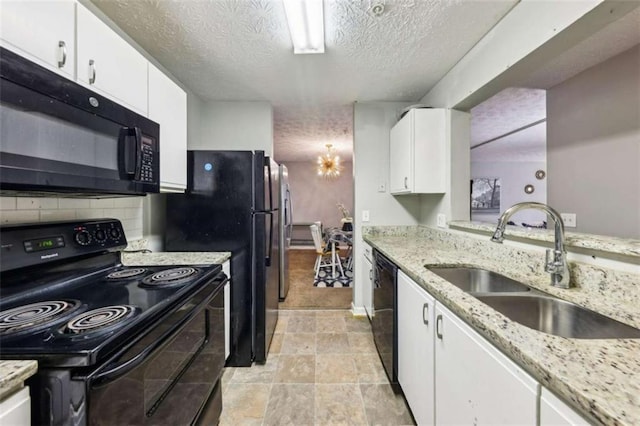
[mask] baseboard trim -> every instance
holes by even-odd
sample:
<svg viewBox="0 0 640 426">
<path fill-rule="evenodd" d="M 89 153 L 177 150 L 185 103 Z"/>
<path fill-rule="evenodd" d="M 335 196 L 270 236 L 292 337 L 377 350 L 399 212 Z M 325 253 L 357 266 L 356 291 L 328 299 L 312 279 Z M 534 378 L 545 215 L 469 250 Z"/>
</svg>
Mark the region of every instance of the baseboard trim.
<svg viewBox="0 0 640 426">
<path fill-rule="evenodd" d="M 367 315 L 366 311 L 364 307 L 365 306 L 360 306 L 356 307 L 352 301 L 351 306 L 351 311 L 353 316 L 360 317 L 366 317 Z"/>
</svg>

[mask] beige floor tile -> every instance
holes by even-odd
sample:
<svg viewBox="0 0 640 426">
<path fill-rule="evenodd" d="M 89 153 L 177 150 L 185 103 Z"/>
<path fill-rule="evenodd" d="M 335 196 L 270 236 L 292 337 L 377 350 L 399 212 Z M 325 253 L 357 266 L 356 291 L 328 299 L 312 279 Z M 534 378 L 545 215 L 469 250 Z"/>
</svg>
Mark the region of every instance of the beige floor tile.
<svg viewBox="0 0 640 426">
<path fill-rule="evenodd" d="M 373 336 L 369 333 L 349 332 L 351 333 L 347 333 L 351 353 L 377 353 L 377 349 L 373 340 Z"/>
<path fill-rule="evenodd" d="M 358 383 L 358 376 L 355 364 L 351 355 L 337 354 L 320 354 L 316 356 L 316 368 L 315 383 Z"/>
<path fill-rule="evenodd" d="M 303 316 L 299 315 L 297 316 L 292 316 L 288 318 L 288 324 L 286 329 L 286 333 L 312 333 L 316 331 L 316 316 Z"/>
<path fill-rule="evenodd" d="M 402 395 L 397 395 L 393 393 L 390 385 L 386 384 L 361 384 L 360 386 L 366 414 L 369 424 L 382 425 L 413 425 L 413 419 Z"/>
<path fill-rule="evenodd" d="M 347 318 L 351 317 L 352 315 L 351 311 L 348 309 L 326 309 L 322 310 L 316 310 L 316 317 L 325 317 L 329 316 Z"/>
<path fill-rule="evenodd" d="M 377 353 L 370 354 L 354 354 L 353 357 L 357 372 L 359 382 L 362 383 L 389 384 L 388 379 L 381 361 Z"/>
<path fill-rule="evenodd" d="M 289 317 L 288 315 L 283 315 L 283 313 L 279 312 L 277 321 L 274 333 L 277 334 L 283 333 L 286 331 L 288 323 Z"/>
<path fill-rule="evenodd" d="M 317 384 L 315 391 L 315 417 L 317 425 L 367 425 L 367 421 L 359 387 L 354 384 Z"/>
<path fill-rule="evenodd" d="M 235 367 L 228 367 L 224 368 L 223 373 L 221 379 L 222 392 L 224 393 L 229 383 L 230 382 L 235 371 Z"/>
<path fill-rule="evenodd" d="M 316 350 L 316 333 L 285 333 L 280 353 L 283 354 L 315 354 Z"/>
<path fill-rule="evenodd" d="M 275 375 L 274 381 L 278 383 L 314 383 L 315 379 L 316 358 L 315 355 L 281 355 L 276 376 Z"/>
<path fill-rule="evenodd" d="M 347 331 L 344 316 L 332 316 L 324 315 L 322 316 L 316 316 L 316 327 L 315 331 L 318 333 L 344 333 Z"/>
<path fill-rule="evenodd" d="M 278 355 L 281 351 L 282 345 L 284 338 L 284 334 L 278 333 L 280 334 L 274 334 L 269 348 L 268 356 L 272 355 L 273 354 Z"/>
<path fill-rule="evenodd" d="M 269 354 L 266 362 L 262 365 L 254 363 L 252 367 L 236 367 L 233 376 L 230 381 L 232 383 L 272 383 L 274 379 L 279 363 L 279 355 Z"/>
<path fill-rule="evenodd" d="M 268 384 L 248 384 L 230 383 L 223 396 L 223 408 L 221 416 L 221 423 L 230 425 L 245 424 L 258 424 L 264 417 L 272 385 Z"/>
<path fill-rule="evenodd" d="M 269 398 L 266 415 L 264 419 L 264 425 L 293 425 L 298 426 L 314 424 L 315 412 L 315 384 L 273 384 Z"/>
<path fill-rule="evenodd" d="M 346 320 L 346 326 L 348 332 L 354 332 L 371 333 L 371 328 L 369 320 L 366 316 L 360 316 L 356 317 L 352 316 Z"/>
<path fill-rule="evenodd" d="M 347 333 L 320 333 L 316 335 L 316 354 L 339 353 L 349 353 L 350 349 L 348 340 Z"/>
</svg>

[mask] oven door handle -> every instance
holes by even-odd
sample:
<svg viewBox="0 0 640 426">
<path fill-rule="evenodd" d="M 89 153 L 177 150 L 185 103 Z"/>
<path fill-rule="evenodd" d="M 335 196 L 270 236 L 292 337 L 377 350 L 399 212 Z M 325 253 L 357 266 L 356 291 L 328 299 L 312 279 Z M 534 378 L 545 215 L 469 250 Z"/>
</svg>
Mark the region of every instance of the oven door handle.
<svg viewBox="0 0 640 426">
<path fill-rule="evenodd" d="M 193 309 L 191 313 L 182 319 L 181 321 L 166 332 L 157 340 L 148 346 L 141 352 L 134 357 L 107 370 L 102 372 L 98 372 L 91 377 L 91 387 L 94 388 L 100 387 L 110 383 L 125 375 L 137 367 L 141 365 L 153 355 L 156 351 L 160 349 L 172 339 L 172 337 L 192 319 L 201 312 L 204 307 L 209 302 L 210 298 L 206 298 L 197 309 Z M 226 277 L 220 288 L 229 280 Z"/>
</svg>

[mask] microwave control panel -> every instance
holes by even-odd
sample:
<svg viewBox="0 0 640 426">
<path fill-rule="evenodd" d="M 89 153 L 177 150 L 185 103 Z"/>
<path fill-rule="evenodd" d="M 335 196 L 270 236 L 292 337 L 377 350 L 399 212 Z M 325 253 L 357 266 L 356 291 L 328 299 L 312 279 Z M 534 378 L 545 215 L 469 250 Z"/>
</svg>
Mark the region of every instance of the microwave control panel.
<svg viewBox="0 0 640 426">
<path fill-rule="evenodd" d="M 141 150 L 142 160 L 140 177 L 140 181 L 153 183 L 156 176 L 154 176 L 157 172 L 154 167 L 154 158 L 156 154 L 157 150 L 155 148 L 155 142 L 153 139 L 146 136 L 142 136 L 141 141 Z"/>
</svg>

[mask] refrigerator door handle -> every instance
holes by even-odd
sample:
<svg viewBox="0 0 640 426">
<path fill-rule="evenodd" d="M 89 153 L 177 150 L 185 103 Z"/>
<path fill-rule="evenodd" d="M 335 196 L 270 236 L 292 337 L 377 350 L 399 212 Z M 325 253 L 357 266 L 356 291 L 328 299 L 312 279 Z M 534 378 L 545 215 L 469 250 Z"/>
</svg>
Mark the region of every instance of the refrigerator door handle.
<svg viewBox="0 0 640 426">
<path fill-rule="evenodd" d="M 293 226 L 293 220 L 292 207 L 291 194 L 289 184 L 287 184 L 286 189 L 286 204 L 285 209 L 288 214 L 288 218 L 285 218 L 287 226 L 291 229 Z"/>
<path fill-rule="evenodd" d="M 273 204 L 272 182 L 271 165 L 271 161 L 269 157 L 265 157 L 265 168 L 267 169 L 268 185 L 269 201 L 269 205 L 267 209 L 268 210 L 270 211 L 274 209 Z"/>
<path fill-rule="evenodd" d="M 272 260 L 271 262 L 272 257 L 273 237 L 273 214 L 274 213 L 270 212 L 265 213 L 269 216 L 270 226 L 269 228 L 268 247 L 267 255 L 265 259 L 265 265 L 268 267 L 272 266 Z"/>
</svg>

